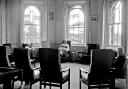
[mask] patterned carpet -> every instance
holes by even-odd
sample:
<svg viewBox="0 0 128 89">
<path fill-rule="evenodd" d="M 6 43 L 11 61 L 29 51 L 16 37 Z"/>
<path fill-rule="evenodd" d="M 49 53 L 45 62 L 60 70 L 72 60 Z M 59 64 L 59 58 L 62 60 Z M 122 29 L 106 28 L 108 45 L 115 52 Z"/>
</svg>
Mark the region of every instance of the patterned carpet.
<svg viewBox="0 0 128 89">
<path fill-rule="evenodd" d="M 88 65 L 84 65 L 76 63 L 63 63 L 62 65 L 62 69 L 64 69 L 68 67 L 71 68 L 71 76 L 70 81 L 71 79 L 70 89 L 79 89 L 79 68 L 84 68 L 82 69 L 88 70 L 89 68 L 89 66 Z M 116 89 L 128 89 L 128 87 L 126 87 L 126 81 L 124 80 L 116 80 Z M 32 88 L 33 89 L 39 89 L 39 82 L 38 82 L 34 84 Z M 18 80 L 15 84 L 15 89 L 19 89 L 18 88 L 20 84 L 20 83 Z M 68 89 L 67 85 L 68 87 L 68 83 L 64 83 L 66 84 L 63 84 L 62 88 L 63 86 L 63 89 Z M 86 85 L 84 84 L 82 84 L 82 89 L 88 89 Z M 22 89 L 29 89 L 29 86 L 26 86 L 22 85 Z M 52 89 L 61 89 L 57 87 L 56 87 L 52 87 Z M 0 85 L 1 88 L 0 89 L 2 89 L 2 85 Z M 49 87 L 46 87 L 46 89 L 49 89 Z M 44 89 L 43 87 L 42 89 Z"/>
</svg>

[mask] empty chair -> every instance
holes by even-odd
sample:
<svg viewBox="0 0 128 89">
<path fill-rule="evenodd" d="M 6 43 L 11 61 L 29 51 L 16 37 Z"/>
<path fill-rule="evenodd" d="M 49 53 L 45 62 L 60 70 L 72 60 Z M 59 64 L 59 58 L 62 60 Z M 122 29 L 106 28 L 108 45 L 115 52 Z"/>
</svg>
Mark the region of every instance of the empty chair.
<svg viewBox="0 0 128 89">
<path fill-rule="evenodd" d="M 40 72 L 39 71 L 40 68 L 33 68 L 30 61 L 30 57 L 29 50 L 24 48 L 14 48 L 14 58 L 16 67 L 22 69 L 23 71 L 23 79 L 25 82 L 25 84 L 29 84 L 30 85 L 30 89 L 32 88 L 32 84 L 37 83 L 35 82 L 39 81 L 40 77 L 39 79 Z"/>
<path fill-rule="evenodd" d="M 40 82 L 40 89 L 41 89 L 41 88 L 43 84 L 45 88 L 47 84 L 49 86 L 50 86 L 51 89 L 51 86 L 61 87 L 59 88 L 62 89 L 62 84 L 63 84 L 68 81 L 68 88 L 70 89 L 70 68 L 64 69 L 66 70 L 61 70 L 60 59 L 59 51 L 58 49 L 46 48 L 39 48 L 39 58 L 41 69 L 40 79 L 41 77 Z M 67 72 L 67 74 L 63 75 L 63 72 Z"/>
<path fill-rule="evenodd" d="M 91 55 L 91 50 L 94 49 L 99 49 L 99 45 L 97 44 L 87 44 L 87 53 L 84 53 L 83 57 L 82 55 L 82 63 L 89 64 L 90 64 L 91 58 L 90 53 Z"/>
<path fill-rule="evenodd" d="M 87 52 L 88 50 L 87 55 L 90 55 L 91 54 L 91 50 L 94 49 L 99 49 L 99 45 L 97 44 L 87 44 Z"/>
<path fill-rule="evenodd" d="M 8 67 L 6 68 L 17 69 L 13 67 L 12 68 L 10 61 L 9 61 L 7 53 L 8 53 L 5 46 L 0 46 L 0 67 Z M 22 73 L 19 73 L 19 74 L 15 76 L 12 80 L 13 80 L 12 87 L 14 86 L 14 82 L 18 80 L 20 80 L 21 81 L 21 85 L 22 85 Z M 20 87 L 21 87 L 22 86 L 20 86 Z"/>
<path fill-rule="evenodd" d="M 111 78 L 110 69 L 111 69 L 111 65 L 113 61 L 115 56 L 115 52 L 113 50 L 109 49 L 93 49 L 91 53 L 91 62 L 89 71 L 86 71 L 82 69 L 80 69 L 80 89 L 81 89 L 81 82 L 82 82 L 87 85 L 88 85 L 88 89 L 92 87 L 99 87 L 97 88 L 104 87 L 108 87 L 112 88 L 113 86 L 112 84 L 113 82 Z"/>
</svg>

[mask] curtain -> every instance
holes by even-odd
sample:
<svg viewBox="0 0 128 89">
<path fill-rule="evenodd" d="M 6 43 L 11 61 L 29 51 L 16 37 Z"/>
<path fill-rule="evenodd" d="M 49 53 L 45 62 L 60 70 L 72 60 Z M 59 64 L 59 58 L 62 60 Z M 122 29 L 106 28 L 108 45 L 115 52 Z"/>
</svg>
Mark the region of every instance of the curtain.
<svg viewBox="0 0 128 89">
<path fill-rule="evenodd" d="M 6 25 L 6 21 L 5 16 L 6 18 L 5 12 L 6 14 L 5 9 L 6 1 L 5 0 L 1 0 L 0 3 L 0 42 L 1 46 L 2 44 L 7 42 L 7 36 Z"/>
<path fill-rule="evenodd" d="M 128 0 L 104 0 L 103 11 L 103 31 L 102 44 L 102 48 L 108 48 L 108 47 L 109 46 L 109 48 L 115 49 L 119 48 L 118 47 L 110 46 L 108 44 L 109 40 L 109 36 L 108 38 L 109 34 L 108 31 L 109 27 L 108 24 L 108 20 L 109 12 L 111 4 L 115 1 L 121 1 L 122 5 L 122 13 L 121 11 L 122 16 L 122 20 L 121 25 L 122 23 L 121 36 L 121 45 L 124 49 L 124 52 L 127 53 L 128 53 L 127 46 L 128 48 L 127 42 L 128 44 L 127 35 L 128 31 L 127 30 L 128 26 L 127 28 L 127 20 L 126 19 L 128 18 L 127 13 L 127 6 L 126 8 L 127 4 L 126 1 Z"/>
<path fill-rule="evenodd" d="M 107 11 L 108 7 L 108 4 L 109 0 L 104 0 L 103 9 L 103 29 L 102 33 L 103 31 L 102 35 L 103 33 L 102 37 L 103 35 L 102 40 L 102 48 L 105 48 L 107 44 L 107 39 L 106 38 L 107 34 L 108 22 L 108 9 Z"/>
</svg>

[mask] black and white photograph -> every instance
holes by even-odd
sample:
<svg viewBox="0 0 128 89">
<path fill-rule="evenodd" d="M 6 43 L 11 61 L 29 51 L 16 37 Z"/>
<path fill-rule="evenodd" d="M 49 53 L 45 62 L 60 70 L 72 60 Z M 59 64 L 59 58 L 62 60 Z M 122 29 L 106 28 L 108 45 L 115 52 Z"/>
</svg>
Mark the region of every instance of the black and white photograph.
<svg viewBox="0 0 128 89">
<path fill-rule="evenodd" d="M 128 89 L 128 0 L 0 0 L 0 89 Z"/>
</svg>

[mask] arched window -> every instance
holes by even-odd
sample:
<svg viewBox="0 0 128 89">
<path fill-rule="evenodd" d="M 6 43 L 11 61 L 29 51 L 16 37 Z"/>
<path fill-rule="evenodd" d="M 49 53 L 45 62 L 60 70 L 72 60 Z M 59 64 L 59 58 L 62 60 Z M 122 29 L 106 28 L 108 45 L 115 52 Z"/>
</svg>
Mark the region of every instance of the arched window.
<svg viewBox="0 0 128 89">
<path fill-rule="evenodd" d="M 84 45 L 86 41 L 85 38 L 86 37 L 85 34 L 85 15 L 84 8 L 80 5 L 74 5 L 69 8 L 67 9 L 69 9 L 68 16 L 68 22 L 66 30 L 66 35 L 67 37 L 66 38 L 71 41 L 72 45 Z"/>
<path fill-rule="evenodd" d="M 40 43 L 40 13 L 37 7 L 33 6 L 29 6 L 25 9 L 24 14 L 24 43 Z"/>
<path fill-rule="evenodd" d="M 109 28 L 109 45 L 117 46 L 121 46 L 121 31 L 122 27 L 121 26 L 122 22 L 121 24 L 122 20 L 121 22 L 122 14 L 122 9 L 121 2 L 120 1 L 117 1 L 113 2 L 109 5 L 111 6 L 109 14 L 109 20 L 108 24 Z"/>
</svg>

